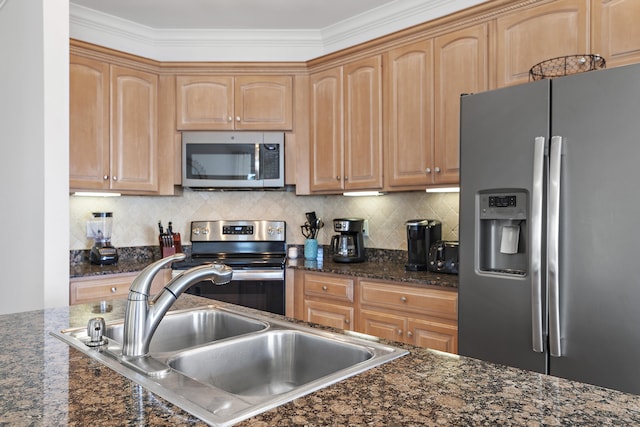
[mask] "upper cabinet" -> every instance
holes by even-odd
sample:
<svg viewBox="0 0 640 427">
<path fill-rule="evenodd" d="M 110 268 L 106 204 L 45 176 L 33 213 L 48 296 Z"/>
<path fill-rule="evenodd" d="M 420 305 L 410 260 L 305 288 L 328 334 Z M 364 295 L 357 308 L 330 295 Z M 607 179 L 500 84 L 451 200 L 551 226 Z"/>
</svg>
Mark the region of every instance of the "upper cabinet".
<svg viewBox="0 0 640 427">
<path fill-rule="evenodd" d="M 545 60 L 561 56 L 588 53 L 589 39 L 587 30 L 589 18 L 588 11 L 588 0 L 558 0 L 526 8 L 518 9 L 496 18 L 496 45 L 495 58 L 497 69 L 497 87 L 503 87 L 527 82 L 529 78 L 529 71 L 532 66 Z"/>
<path fill-rule="evenodd" d="M 477 92 L 488 89 L 487 24 L 480 24 L 473 27 L 457 30 L 435 38 L 392 49 L 385 55 L 386 61 L 385 121 L 387 136 L 386 151 L 385 190 L 420 189 L 433 185 L 457 184 L 459 180 L 459 107 L 461 94 Z"/>
<path fill-rule="evenodd" d="M 385 56 L 385 126 L 386 130 L 385 187 L 389 190 L 416 186 L 423 188 L 433 181 L 434 158 L 433 95 L 434 74 L 433 69 L 433 44 L 430 39 L 390 50 Z"/>
<path fill-rule="evenodd" d="M 312 192 L 340 192 L 349 190 L 382 189 L 382 64 L 381 56 L 374 56 L 349 63 L 343 66 L 312 74 L 310 78 L 310 188 Z"/>
<path fill-rule="evenodd" d="M 293 80 L 291 76 L 244 76 L 191 75 L 187 76 L 178 76 L 176 81 L 177 129 L 182 130 L 291 130 L 293 123 Z"/>
<path fill-rule="evenodd" d="M 608 67 L 625 65 L 640 62 L 640 26 L 637 21 L 640 16 L 640 1 L 636 0 L 591 0 L 591 39 L 592 47 L 591 52 L 599 54 L 606 59 Z"/>
<path fill-rule="evenodd" d="M 110 115 L 109 100 L 110 77 L 109 70 L 109 64 L 103 62 L 74 55 L 70 55 L 70 125 L 69 129 L 70 137 L 70 157 L 69 161 L 70 177 L 70 188 L 75 189 L 92 189 L 99 190 L 108 189 L 110 184 L 110 168 L 109 155 L 110 149 L 109 134 L 109 119 Z"/>
<path fill-rule="evenodd" d="M 459 154 L 460 100 L 461 95 L 467 93 L 477 93 L 489 89 L 488 82 L 488 33 L 487 24 L 480 24 L 475 26 L 458 30 L 434 39 L 435 67 L 435 83 L 434 87 L 435 107 L 435 128 L 434 161 L 432 170 L 433 184 L 459 184 Z"/>
<path fill-rule="evenodd" d="M 70 59 L 70 189 L 75 190 L 112 190 L 144 194 L 158 192 L 157 94 L 158 90 L 158 75 L 71 54 Z"/>
</svg>

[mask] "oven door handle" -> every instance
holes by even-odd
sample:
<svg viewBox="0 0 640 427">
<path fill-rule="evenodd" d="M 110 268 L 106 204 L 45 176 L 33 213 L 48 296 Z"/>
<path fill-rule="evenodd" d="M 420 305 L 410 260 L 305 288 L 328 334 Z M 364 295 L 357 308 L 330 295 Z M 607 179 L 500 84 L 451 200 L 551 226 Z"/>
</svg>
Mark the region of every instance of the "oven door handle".
<svg viewBox="0 0 640 427">
<path fill-rule="evenodd" d="M 232 281 L 247 281 L 270 280 L 283 280 L 285 275 L 284 269 L 272 270 L 253 269 L 241 270 L 235 270 L 234 268 L 232 275 Z"/>
</svg>

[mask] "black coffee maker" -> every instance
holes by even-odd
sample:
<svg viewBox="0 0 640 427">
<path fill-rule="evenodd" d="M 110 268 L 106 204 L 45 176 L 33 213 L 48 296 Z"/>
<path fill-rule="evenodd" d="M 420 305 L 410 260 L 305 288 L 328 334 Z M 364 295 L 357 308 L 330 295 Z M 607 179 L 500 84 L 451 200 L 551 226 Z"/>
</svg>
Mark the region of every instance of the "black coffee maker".
<svg viewBox="0 0 640 427">
<path fill-rule="evenodd" d="M 364 223 L 364 219 L 356 218 L 339 218 L 333 220 L 334 231 L 340 232 L 340 234 L 332 236 L 331 240 L 330 251 L 333 261 L 346 263 L 363 262 L 365 259 L 365 251 L 363 237 Z"/>
<path fill-rule="evenodd" d="M 428 270 L 429 253 L 431 245 L 441 239 L 441 222 L 436 220 L 424 219 L 415 219 L 406 221 L 408 254 L 408 264 L 405 266 L 408 271 L 424 271 Z"/>
</svg>

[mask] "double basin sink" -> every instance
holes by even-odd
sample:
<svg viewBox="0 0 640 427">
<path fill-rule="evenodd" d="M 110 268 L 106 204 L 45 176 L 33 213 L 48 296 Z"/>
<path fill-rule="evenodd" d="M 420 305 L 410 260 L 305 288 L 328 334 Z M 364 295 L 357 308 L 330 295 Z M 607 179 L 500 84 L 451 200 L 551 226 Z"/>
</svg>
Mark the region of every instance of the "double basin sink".
<svg viewBox="0 0 640 427">
<path fill-rule="evenodd" d="M 109 322 L 104 330 L 105 344 L 100 346 L 88 346 L 89 338 L 86 328 L 69 329 L 54 333 L 57 337 L 153 392 L 212 425 L 221 426 L 230 425 L 404 355 L 407 351 L 355 336 L 333 333 L 255 314 L 241 313 L 226 307 L 207 306 L 194 309 L 169 312 L 161 321 L 150 343 L 150 355 L 132 360 L 122 357 L 124 321 Z"/>
</svg>

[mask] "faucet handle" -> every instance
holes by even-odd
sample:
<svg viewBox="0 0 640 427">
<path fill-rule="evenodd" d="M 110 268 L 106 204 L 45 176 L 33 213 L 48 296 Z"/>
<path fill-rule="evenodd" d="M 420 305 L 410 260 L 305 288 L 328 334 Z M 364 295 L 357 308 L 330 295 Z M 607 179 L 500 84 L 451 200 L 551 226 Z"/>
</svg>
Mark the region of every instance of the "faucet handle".
<svg viewBox="0 0 640 427">
<path fill-rule="evenodd" d="M 176 261 L 184 260 L 187 256 L 183 253 L 177 253 L 161 259 L 149 265 L 143 269 L 133 281 L 130 287 L 129 300 L 145 300 L 148 298 L 152 281 L 155 276 L 158 272 L 160 270 L 169 264 Z"/>
</svg>

